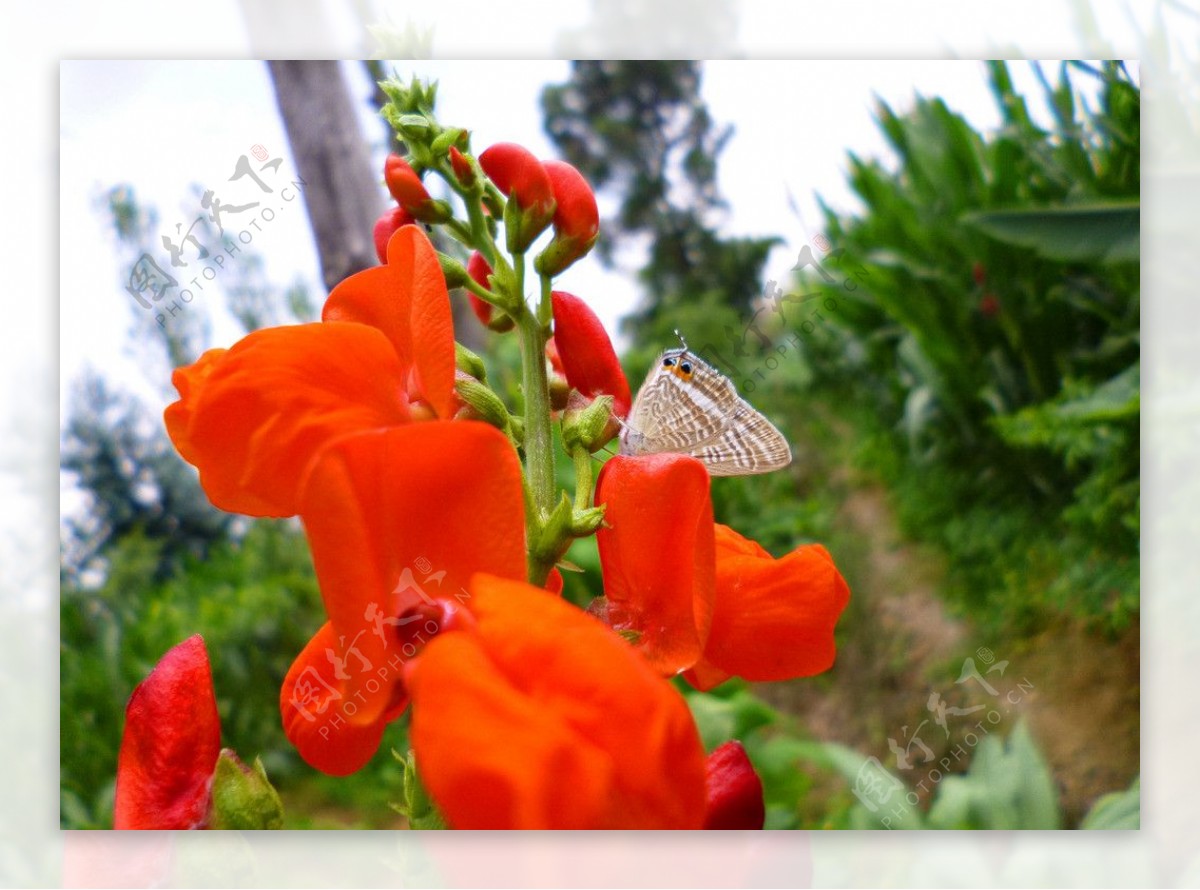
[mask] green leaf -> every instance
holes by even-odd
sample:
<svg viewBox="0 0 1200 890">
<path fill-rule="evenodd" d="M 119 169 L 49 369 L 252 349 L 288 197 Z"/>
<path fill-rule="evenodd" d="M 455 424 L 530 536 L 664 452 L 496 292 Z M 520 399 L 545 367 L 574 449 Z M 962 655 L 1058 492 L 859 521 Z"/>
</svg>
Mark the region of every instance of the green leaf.
<svg viewBox="0 0 1200 890">
<path fill-rule="evenodd" d="M 1140 776 L 1126 791 L 1109 793 L 1098 799 L 1081 823 L 1080 828 L 1087 830 L 1131 830 L 1140 828 Z"/>
<path fill-rule="evenodd" d="M 744 739 L 754 730 L 772 723 L 778 718 L 775 711 L 756 697 L 747 689 L 741 689 L 725 698 L 709 693 L 692 692 L 685 697 L 691 709 L 706 750 L 710 750 L 730 739 Z"/>
<path fill-rule="evenodd" d="M 969 213 L 960 217 L 960 221 L 1003 243 L 1029 248 L 1047 259 L 1065 262 L 1135 262 L 1139 259 L 1140 205 L 1136 204 L 1100 204 L 1054 208 L 1000 210 Z"/>
<path fill-rule="evenodd" d="M 1058 829 L 1062 822 L 1050 769 L 1023 719 L 1016 726 L 1006 742 L 991 734 L 980 741 L 969 771 L 963 775 L 948 776 L 941 781 L 928 815 L 929 827 L 943 829 Z"/>
</svg>

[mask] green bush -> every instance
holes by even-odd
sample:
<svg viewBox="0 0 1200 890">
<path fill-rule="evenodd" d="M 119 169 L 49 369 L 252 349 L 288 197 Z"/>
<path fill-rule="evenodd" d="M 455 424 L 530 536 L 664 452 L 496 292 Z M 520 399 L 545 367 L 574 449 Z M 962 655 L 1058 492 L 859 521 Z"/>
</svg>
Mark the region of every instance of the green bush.
<svg viewBox="0 0 1200 890">
<path fill-rule="evenodd" d="M 1140 326 L 1138 232 L 1140 91 L 1120 64 L 1063 64 L 1057 86 L 1041 78 L 1054 125 L 1037 127 L 1002 62 L 987 69 L 1004 124 L 993 134 L 979 134 L 940 100 L 922 98 L 903 116 L 881 103 L 877 120 L 899 160 L 895 167 L 850 155 L 851 183 L 866 211 L 848 218 L 824 210 L 832 252 L 803 270 L 801 285 L 821 296 L 823 323 L 806 326 L 797 344 L 811 387 L 860 425 L 860 462 L 899 490 L 899 510 L 909 531 L 942 545 L 960 571 L 967 605 L 1016 621 L 1043 606 L 1081 612 L 1122 627 L 1138 604 Z M 1080 100 L 1081 77 L 1096 87 L 1095 109 Z M 800 313 L 786 302 L 779 313 L 794 329 Z M 1011 590 L 1002 568 L 1026 576 Z"/>
</svg>

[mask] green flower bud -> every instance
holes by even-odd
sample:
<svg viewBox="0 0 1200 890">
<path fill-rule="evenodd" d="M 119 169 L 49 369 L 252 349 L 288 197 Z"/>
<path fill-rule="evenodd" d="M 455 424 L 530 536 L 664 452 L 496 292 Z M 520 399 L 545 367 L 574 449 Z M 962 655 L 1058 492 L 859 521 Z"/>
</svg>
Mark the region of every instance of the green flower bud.
<svg viewBox="0 0 1200 890">
<path fill-rule="evenodd" d="M 503 431 L 507 431 L 509 427 L 509 413 L 503 402 L 488 386 L 476 379 L 464 374 L 456 378 L 455 385 L 457 393 L 470 408 L 478 414 L 479 418 Z"/>
<path fill-rule="evenodd" d="M 278 829 L 282 827 L 283 813 L 282 802 L 267 777 L 260 758 L 256 758 L 252 769 L 244 764 L 230 748 L 222 749 L 216 765 L 212 788 L 212 813 L 210 824 L 213 829 L 239 830 Z"/>
<path fill-rule="evenodd" d="M 486 370 L 483 360 L 476 354 L 459 343 L 455 341 L 456 368 L 460 371 L 479 381 L 486 382 Z"/>
<path fill-rule="evenodd" d="M 611 423 L 613 401 L 613 396 L 605 394 L 594 399 L 582 407 L 578 407 L 578 398 L 572 399 L 563 415 L 562 428 L 563 443 L 569 452 L 573 447 L 581 447 L 593 453 L 612 439 Z"/>
<path fill-rule="evenodd" d="M 438 251 L 438 260 L 445 278 L 447 289 L 453 289 L 465 286 L 468 280 L 468 274 L 466 268 L 455 259 Z"/>
</svg>

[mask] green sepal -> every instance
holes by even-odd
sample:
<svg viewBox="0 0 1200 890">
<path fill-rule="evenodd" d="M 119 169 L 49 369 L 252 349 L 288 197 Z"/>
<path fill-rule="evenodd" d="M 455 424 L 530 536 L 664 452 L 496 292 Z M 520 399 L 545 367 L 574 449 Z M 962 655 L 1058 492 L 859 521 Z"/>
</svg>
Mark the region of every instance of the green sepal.
<svg viewBox="0 0 1200 890">
<path fill-rule="evenodd" d="M 435 806 L 419 777 L 413 752 L 409 751 L 405 757 L 393 749 L 393 756 L 404 765 L 403 786 L 404 803 L 392 806 L 408 819 L 410 828 L 414 830 L 443 830 L 447 828 L 446 822 Z"/>
<path fill-rule="evenodd" d="M 486 382 L 486 368 L 482 359 L 475 353 L 459 343 L 455 341 L 455 352 L 456 368 L 460 371 L 481 382 Z"/>
<path fill-rule="evenodd" d="M 597 397 L 583 408 L 568 407 L 563 416 L 562 427 L 563 444 L 568 451 L 578 446 L 583 448 L 590 453 L 599 449 L 612 439 L 614 433 L 609 429 L 614 398 L 608 394 Z"/>
<path fill-rule="evenodd" d="M 240 830 L 281 829 L 283 822 L 283 809 L 280 797 L 269 781 L 260 758 L 255 758 L 253 769 L 243 764 L 232 749 L 222 749 L 217 762 L 212 785 L 212 810 L 209 827 L 220 830 Z"/>
<path fill-rule="evenodd" d="M 452 289 L 465 286 L 469 278 L 468 274 L 464 266 L 453 258 L 438 251 L 438 260 L 445 278 L 447 288 Z"/>
<path fill-rule="evenodd" d="M 501 400 L 487 385 L 472 377 L 458 377 L 455 382 L 456 391 L 466 404 L 486 422 L 505 432 L 509 430 L 510 418 L 508 410 Z"/>
</svg>

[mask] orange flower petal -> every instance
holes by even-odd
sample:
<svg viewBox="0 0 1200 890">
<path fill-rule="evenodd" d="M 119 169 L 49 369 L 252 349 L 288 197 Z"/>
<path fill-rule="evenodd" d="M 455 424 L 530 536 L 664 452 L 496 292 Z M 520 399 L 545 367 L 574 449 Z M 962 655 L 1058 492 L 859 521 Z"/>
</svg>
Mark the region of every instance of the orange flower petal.
<svg viewBox="0 0 1200 890">
<path fill-rule="evenodd" d="M 202 637 L 196 634 L 169 650 L 142 683 L 136 687 L 127 704 L 117 771 L 114 819 L 114 829 L 202 829 L 207 823 L 211 800 L 210 783 L 220 751 L 220 727 L 208 656 Z"/>
<path fill-rule="evenodd" d="M 409 422 L 409 410 L 401 385 L 401 368 L 386 338 L 378 330 L 354 324 L 308 324 L 269 328 L 252 333 L 229 349 L 207 351 L 194 365 L 175 370 L 172 379 L 182 398 L 167 407 L 164 416 L 168 433 L 183 457 L 198 467 L 202 484 L 212 503 L 224 510 L 258 516 L 287 516 L 295 514 L 297 493 L 314 456 L 332 440 L 353 432 Z"/>
<path fill-rule="evenodd" d="M 635 457 L 617 455 L 604 466 L 598 480 L 596 502 L 606 504 L 605 525 L 597 534 L 607 602 L 604 617 L 615 630 L 637 632 L 635 644 L 657 670 L 669 676 L 691 666 L 701 657 L 709 630 L 714 590 L 714 537 L 708 473 L 699 461 L 683 455 L 665 453 Z"/>
<path fill-rule="evenodd" d="M 511 578 L 526 577 L 521 470 L 516 453 L 503 433 L 484 423 L 457 421 L 416 424 L 346 438 L 329 447 L 314 465 L 300 507 L 327 613 L 345 647 L 354 646 L 371 669 L 347 670 L 346 693 L 357 700 L 381 665 L 402 663 L 398 620 L 409 609 L 436 598 L 460 598 L 471 575 L 480 570 Z M 346 718 L 360 726 L 377 722 L 387 700 L 377 697 L 363 702 Z"/>
<path fill-rule="evenodd" d="M 418 226 L 402 226 L 393 234 L 388 244 L 386 265 L 358 272 L 336 285 L 325 304 L 322 315 L 324 321 L 353 321 L 378 328 L 389 338 L 406 373 L 411 372 L 407 393 L 425 400 L 441 419 L 450 419 L 454 412 L 454 336 L 450 300 L 436 251 L 423 231 Z M 354 361 L 353 354 L 348 354 L 344 359 Z"/>
<path fill-rule="evenodd" d="M 411 738 L 422 780 L 450 825 L 462 829 L 695 828 L 702 824 L 705 805 L 705 761 L 697 730 L 683 698 L 630 648 L 596 620 L 542 589 L 481 574 L 472 581 L 467 607 L 477 620 L 472 628 L 439 636 L 413 661 L 406 674 L 413 701 Z"/>
<path fill-rule="evenodd" d="M 398 668 L 384 664 L 367 668 L 339 638 L 328 621 L 309 642 L 290 668 L 281 688 L 280 705 L 285 734 L 308 764 L 330 775 L 342 776 L 355 772 L 367 763 L 378 749 L 386 724 L 400 715 L 408 703 Z M 344 677 L 351 672 L 360 672 L 369 671 L 373 684 L 363 684 L 363 695 L 382 702 L 376 708 L 379 718 L 365 725 L 359 725 L 349 720 L 363 703 L 349 693 Z"/>
<path fill-rule="evenodd" d="M 702 660 L 685 676 L 696 688 L 709 689 L 733 675 L 753 681 L 775 681 L 817 674 L 832 666 L 835 656 L 834 627 L 849 598 L 849 589 L 826 549 L 819 545 L 804 545 L 776 560 L 762 548 L 726 526 L 716 525 L 717 587 L 711 630 Z"/>
</svg>

